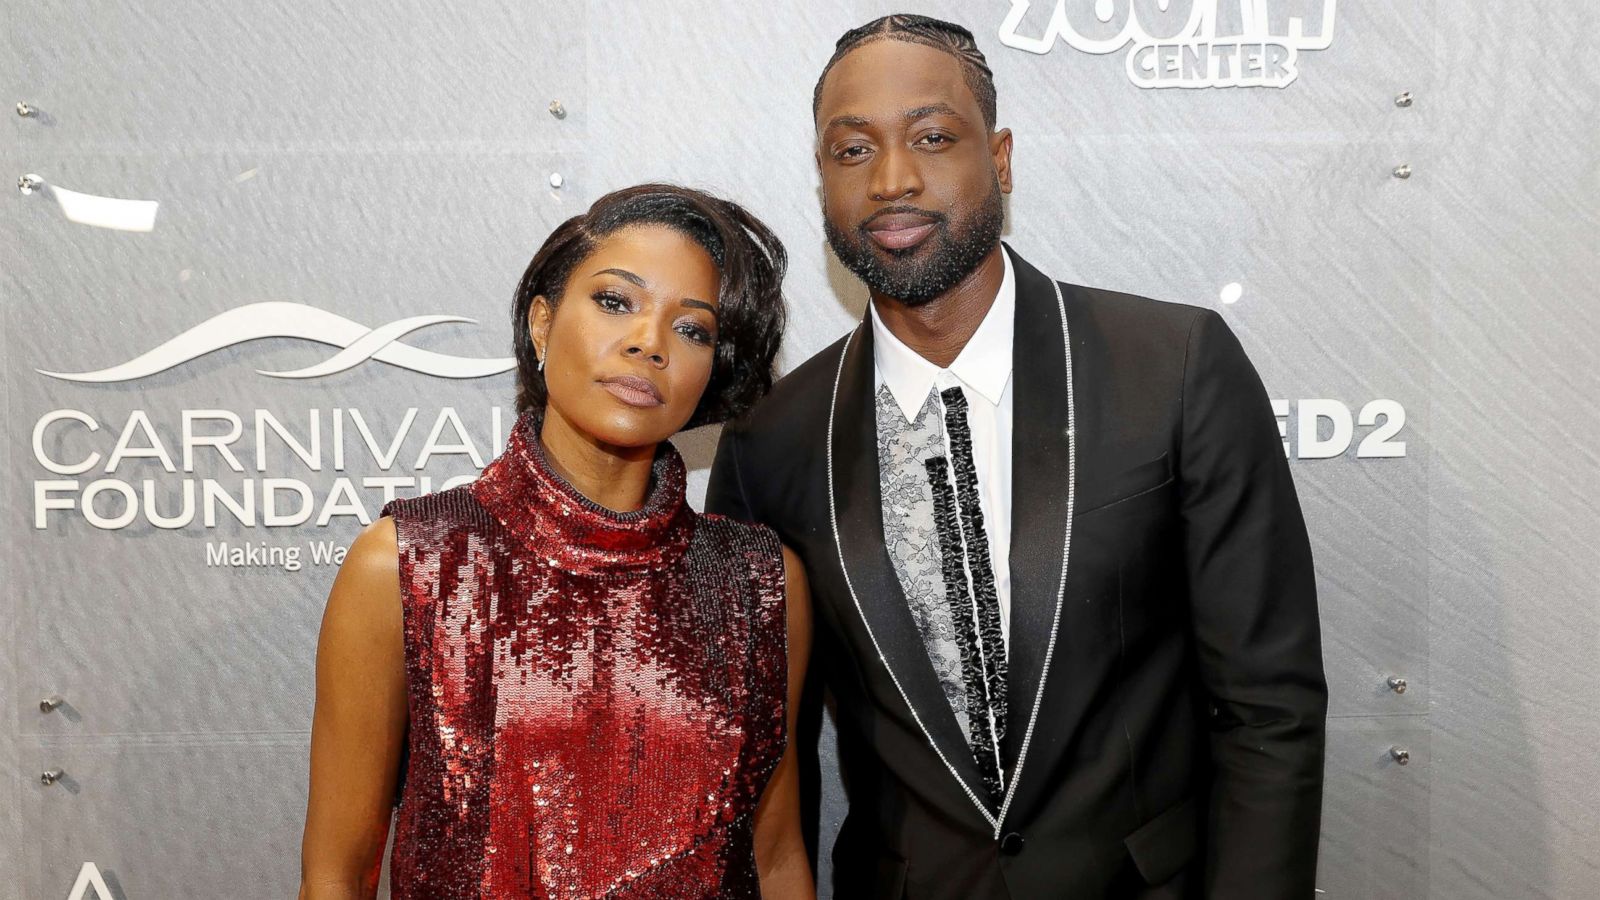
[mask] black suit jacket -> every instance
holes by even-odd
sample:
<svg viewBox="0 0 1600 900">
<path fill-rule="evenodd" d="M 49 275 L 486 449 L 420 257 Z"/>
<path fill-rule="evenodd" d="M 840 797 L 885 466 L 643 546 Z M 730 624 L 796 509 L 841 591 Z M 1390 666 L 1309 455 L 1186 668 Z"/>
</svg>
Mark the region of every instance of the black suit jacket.
<svg viewBox="0 0 1600 900">
<path fill-rule="evenodd" d="M 754 412 L 724 429 L 711 477 L 707 510 L 770 524 L 806 563 L 816 617 L 813 663 L 836 696 L 841 763 L 850 809 L 833 851 L 836 896 L 848 898 L 1311 897 L 1319 835 L 1326 699 L 1311 551 L 1270 401 L 1229 326 L 1211 310 L 1067 284 L 1057 286 L 1007 247 L 1016 270 L 1009 698 L 1011 721 L 1003 751 L 1012 786 L 1002 809 L 986 800 L 977 768 L 937 679 L 884 547 L 876 451 L 872 333 L 869 321 L 789 374 Z"/>
</svg>

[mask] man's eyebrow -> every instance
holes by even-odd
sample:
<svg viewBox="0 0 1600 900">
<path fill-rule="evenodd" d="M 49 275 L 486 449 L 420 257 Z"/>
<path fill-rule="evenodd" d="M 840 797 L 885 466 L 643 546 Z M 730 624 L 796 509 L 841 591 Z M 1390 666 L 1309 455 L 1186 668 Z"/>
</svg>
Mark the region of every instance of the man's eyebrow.
<svg viewBox="0 0 1600 900">
<path fill-rule="evenodd" d="M 965 118 L 953 107 L 945 103 L 935 103 L 911 109 L 905 112 L 904 117 L 906 121 L 914 121 L 930 115 L 939 114 L 947 115 L 966 123 Z"/>
<path fill-rule="evenodd" d="M 622 278 L 639 287 L 644 288 L 649 288 L 643 278 L 629 271 L 617 268 L 605 268 L 594 273 L 595 275 L 604 274 L 610 274 Z"/>
<path fill-rule="evenodd" d="M 907 110 L 901 115 L 905 121 L 910 122 L 935 114 L 950 116 L 965 124 L 967 120 L 953 106 L 941 102 L 921 106 Z M 843 115 L 830 119 L 826 128 L 841 127 L 864 127 L 870 124 L 870 119 L 857 115 Z"/>
</svg>

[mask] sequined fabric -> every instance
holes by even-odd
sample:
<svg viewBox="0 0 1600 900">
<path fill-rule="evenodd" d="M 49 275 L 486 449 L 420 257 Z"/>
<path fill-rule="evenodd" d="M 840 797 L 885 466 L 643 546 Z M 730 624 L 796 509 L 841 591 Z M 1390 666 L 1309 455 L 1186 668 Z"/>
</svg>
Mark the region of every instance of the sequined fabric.
<svg viewBox="0 0 1600 900">
<path fill-rule="evenodd" d="M 935 522 L 943 565 L 943 578 L 955 628 L 956 642 L 960 653 L 961 673 L 968 709 L 976 712 L 968 732 L 969 743 L 993 807 L 997 809 L 1004 796 L 997 738 L 990 726 L 992 704 L 990 682 L 974 614 L 962 540 L 962 529 L 954 492 L 949 483 L 949 464 L 945 457 L 932 457 L 925 461 L 935 507 Z"/>
<path fill-rule="evenodd" d="M 1008 669 L 996 582 L 979 493 L 966 395 L 960 387 L 930 390 L 914 420 L 906 420 L 887 385 L 883 385 L 875 398 L 879 472 L 885 545 L 941 685 L 972 752 L 993 811 L 999 809 L 1006 793 L 1007 777 L 1000 754 L 1007 728 L 1006 688 Z"/>
<path fill-rule="evenodd" d="M 979 497 L 971 432 L 967 416 L 968 402 L 959 386 L 941 391 L 945 412 L 945 422 L 951 455 L 950 470 L 954 477 L 961 542 L 965 549 L 966 569 L 971 575 L 972 602 L 976 613 L 976 636 L 980 651 L 983 694 L 987 701 L 989 734 L 973 740 L 974 749 L 990 758 L 979 762 L 992 796 L 998 801 L 1005 793 L 1004 774 L 1000 769 L 998 750 L 1005 738 L 1008 717 L 1006 684 L 1009 676 L 994 575 Z M 943 520 L 941 530 L 948 528 L 949 520 Z"/>
<path fill-rule="evenodd" d="M 410 721 L 391 870 L 393 898 L 759 897 L 753 850 L 753 810 L 785 746 L 786 637 L 782 551 L 771 530 L 692 512 L 684 500 L 684 462 L 669 444 L 658 454 L 645 507 L 618 514 L 590 502 L 548 467 L 539 443 L 537 417 L 519 416 L 506 450 L 470 485 L 385 505 L 399 535 Z"/>
</svg>

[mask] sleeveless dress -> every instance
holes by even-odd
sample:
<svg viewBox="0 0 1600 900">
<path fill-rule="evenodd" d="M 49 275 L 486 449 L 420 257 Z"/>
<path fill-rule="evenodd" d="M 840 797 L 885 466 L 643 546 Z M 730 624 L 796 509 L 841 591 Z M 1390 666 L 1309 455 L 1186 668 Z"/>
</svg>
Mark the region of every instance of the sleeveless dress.
<svg viewBox="0 0 1600 900">
<path fill-rule="evenodd" d="M 506 449 L 469 485 L 384 505 L 398 532 L 409 716 L 391 868 L 393 898 L 759 898 L 753 846 L 753 810 L 785 747 L 786 652 L 785 583 L 780 543 L 771 529 L 695 512 L 685 503 L 685 465 L 675 449 L 664 442 L 657 454 L 647 503 L 637 511 L 619 514 L 592 503 L 550 468 L 538 439 L 538 416 L 519 415 Z"/>
</svg>

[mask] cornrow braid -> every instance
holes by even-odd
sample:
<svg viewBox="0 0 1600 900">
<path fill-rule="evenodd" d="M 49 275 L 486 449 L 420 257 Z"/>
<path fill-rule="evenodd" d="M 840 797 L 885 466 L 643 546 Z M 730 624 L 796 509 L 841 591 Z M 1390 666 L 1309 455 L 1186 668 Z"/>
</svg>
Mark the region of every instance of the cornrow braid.
<svg viewBox="0 0 1600 900">
<path fill-rule="evenodd" d="M 894 40 L 920 44 L 949 53 L 962 64 L 964 79 L 977 100 L 987 129 L 994 130 L 997 120 L 997 97 L 992 72 L 972 33 L 959 25 L 930 17 L 912 14 L 890 14 L 848 31 L 837 41 L 835 51 L 816 82 L 813 95 L 813 119 L 818 113 L 823 83 L 829 71 L 845 55 L 863 45 L 880 40 Z"/>
</svg>

